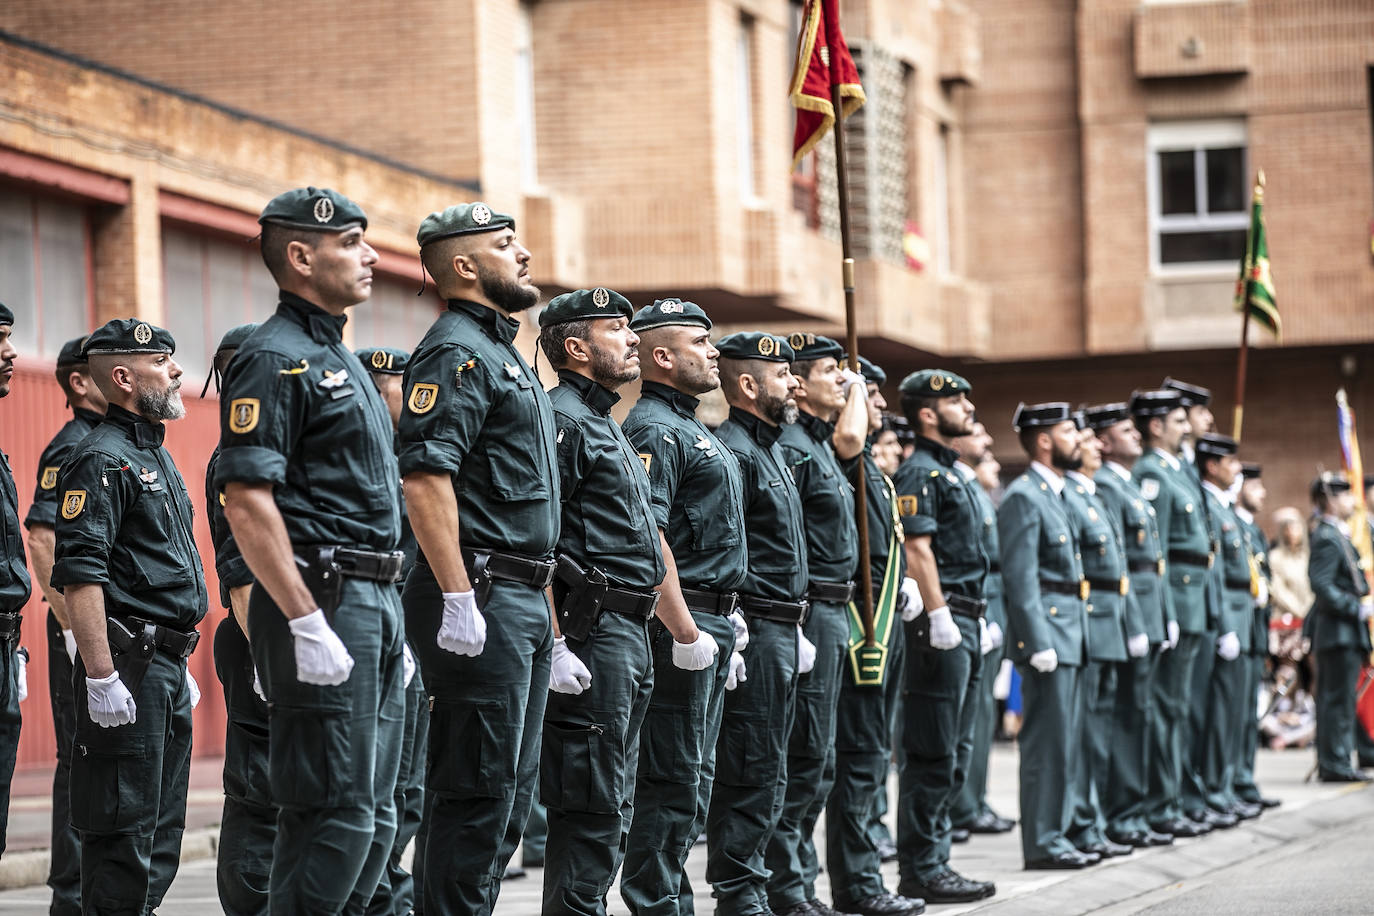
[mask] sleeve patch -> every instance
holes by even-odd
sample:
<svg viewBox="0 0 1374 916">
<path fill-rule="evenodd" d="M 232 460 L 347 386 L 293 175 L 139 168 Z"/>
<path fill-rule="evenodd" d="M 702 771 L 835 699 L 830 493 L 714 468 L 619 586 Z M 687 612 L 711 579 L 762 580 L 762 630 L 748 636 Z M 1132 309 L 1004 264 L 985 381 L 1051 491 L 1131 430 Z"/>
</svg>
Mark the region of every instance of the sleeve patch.
<svg viewBox="0 0 1374 916">
<path fill-rule="evenodd" d="M 40 479 L 40 488 L 44 490 L 53 490 L 56 486 L 59 467 L 44 467 Z"/>
<path fill-rule="evenodd" d="M 62 515 L 64 519 L 71 520 L 76 518 L 83 511 L 87 495 L 87 490 L 67 490 L 64 496 L 62 506 Z"/>
<path fill-rule="evenodd" d="M 229 413 L 229 427 L 231 432 L 237 434 L 245 434 L 252 431 L 258 424 L 260 409 L 260 401 L 256 398 L 238 398 L 231 402 Z"/>
<path fill-rule="evenodd" d="M 1153 502 L 1158 496 L 1160 492 L 1160 483 L 1158 479 L 1152 478 L 1146 478 L 1141 481 L 1141 493 L 1144 498 Z"/>
<path fill-rule="evenodd" d="M 647 452 L 641 452 L 637 455 L 644 465 L 646 473 L 650 471 L 653 455 Z"/>
<path fill-rule="evenodd" d="M 914 495 L 902 495 L 897 497 L 897 505 L 899 514 L 905 516 L 913 516 L 918 514 L 918 498 Z"/>
<path fill-rule="evenodd" d="M 438 385 L 429 383 L 416 383 L 412 387 L 408 402 L 408 407 L 411 412 L 417 415 L 421 415 L 430 411 L 437 401 Z"/>
</svg>

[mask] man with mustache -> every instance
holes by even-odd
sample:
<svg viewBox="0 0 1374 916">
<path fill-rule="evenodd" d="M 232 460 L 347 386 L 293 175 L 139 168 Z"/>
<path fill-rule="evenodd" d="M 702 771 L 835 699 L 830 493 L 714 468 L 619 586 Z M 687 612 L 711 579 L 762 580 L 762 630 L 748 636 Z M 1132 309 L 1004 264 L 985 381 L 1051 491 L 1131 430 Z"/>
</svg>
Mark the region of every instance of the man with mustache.
<svg viewBox="0 0 1374 916">
<path fill-rule="evenodd" d="M 387 407 L 342 339 L 347 310 L 370 297 L 376 253 L 364 239 L 368 218 L 356 203 L 332 190 L 306 186 L 270 200 L 260 215 L 262 259 L 281 292 L 276 312 L 241 344 L 227 370 L 221 400 L 221 450 L 214 483 L 225 496 L 225 517 L 255 583 L 249 597 L 248 632 L 253 660 L 269 703 L 269 765 L 273 801 L 279 808 L 271 874 L 270 903 L 272 911 L 317 913 L 364 908 L 378 884 L 397 829 L 393 799 L 404 717 L 402 645 L 404 634 L 394 582 L 400 576 L 398 474 Z"/>
<path fill-rule="evenodd" d="M 8 818 L 10 785 L 16 759 L 21 723 L 19 703 L 28 693 L 25 670 L 26 652 L 17 646 L 22 622 L 21 610 L 31 594 L 31 585 L 19 532 L 17 492 L 7 456 L 0 452 L 0 676 L 3 680 L 0 684 L 0 854 L 4 851 Z M 0 304 L 0 398 L 9 395 L 17 351 L 10 339 L 15 317 L 7 306 Z"/>
<path fill-rule="evenodd" d="M 78 649 L 76 668 L 76 721 L 71 776 L 71 822 L 81 835 L 81 902 L 85 912 L 155 911 L 173 881 L 179 858 L 190 766 L 192 711 L 200 693 L 185 663 L 200 638 L 195 628 L 209 608 L 204 577 L 192 530 L 192 504 L 181 476 L 163 445 L 165 422 L 186 415 L 179 390 L 182 368 L 171 358 L 176 344 L 169 333 L 136 318 L 110 321 L 87 338 L 85 348 L 91 376 L 109 404 L 104 419 L 76 446 L 58 474 L 60 506 L 56 522 L 52 585 L 63 592 Z"/>
</svg>

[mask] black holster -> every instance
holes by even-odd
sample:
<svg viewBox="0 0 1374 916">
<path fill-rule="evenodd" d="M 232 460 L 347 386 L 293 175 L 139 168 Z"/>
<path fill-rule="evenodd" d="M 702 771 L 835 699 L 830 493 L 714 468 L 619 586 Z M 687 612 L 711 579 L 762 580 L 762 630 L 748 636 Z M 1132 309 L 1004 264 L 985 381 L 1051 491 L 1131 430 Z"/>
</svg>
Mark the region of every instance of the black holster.
<svg viewBox="0 0 1374 916">
<path fill-rule="evenodd" d="M 485 607 L 491 591 L 493 579 L 487 569 L 487 565 L 490 559 L 490 554 L 485 552 L 477 552 L 473 557 L 469 572 L 469 578 L 474 594 L 474 600 L 479 611 Z"/>
<path fill-rule="evenodd" d="M 331 625 L 342 598 L 342 584 L 343 576 L 339 565 L 334 558 L 334 547 L 325 547 L 310 551 L 308 556 L 295 555 L 295 561 L 305 585 Z"/>
<path fill-rule="evenodd" d="M 107 620 L 107 636 L 115 669 L 130 694 L 136 696 L 140 685 L 150 666 L 156 649 L 156 627 L 149 622 L 133 631 L 124 623 L 110 616 Z"/>
<path fill-rule="evenodd" d="M 585 570 L 567 556 L 559 554 L 556 561 L 555 581 L 552 586 L 555 607 L 561 634 L 565 637 L 581 641 L 589 636 L 598 619 L 602 603 L 608 588 L 608 582 L 603 572 L 594 568 Z"/>
</svg>

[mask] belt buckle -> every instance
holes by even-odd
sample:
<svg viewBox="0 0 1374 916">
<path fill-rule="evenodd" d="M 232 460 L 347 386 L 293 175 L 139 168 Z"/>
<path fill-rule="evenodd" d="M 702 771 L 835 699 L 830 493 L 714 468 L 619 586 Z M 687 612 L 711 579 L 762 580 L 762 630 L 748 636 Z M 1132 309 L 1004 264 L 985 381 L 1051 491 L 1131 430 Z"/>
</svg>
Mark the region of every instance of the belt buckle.
<svg viewBox="0 0 1374 916">
<path fill-rule="evenodd" d="M 1129 594 L 1130 586 L 1130 581 L 1128 575 L 1123 574 L 1120 579 L 1119 588 L 1119 592 L 1121 596 L 1126 596 Z"/>
<path fill-rule="evenodd" d="M 1156 566 L 1157 574 L 1162 578 L 1166 572 L 1166 562 L 1162 557 L 1157 559 Z"/>
<path fill-rule="evenodd" d="M 662 593 L 658 591 L 651 592 L 652 598 L 645 616 L 646 619 L 652 617 L 662 596 Z"/>
<path fill-rule="evenodd" d="M 1091 591 L 1090 583 L 1085 578 L 1079 581 L 1079 595 L 1080 599 L 1085 601 L 1089 598 Z"/>
<path fill-rule="evenodd" d="M 728 606 L 723 616 L 729 616 L 740 609 L 740 596 L 738 592 L 723 593 L 722 597 L 728 598 Z"/>
<path fill-rule="evenodd" d="M 193 629 L 189 635 L 188 644 L 185 650 L 185 657 L 189 657 L 194 651 L 200 641 L 201 635 L 199 629 Z"/>
</svg>

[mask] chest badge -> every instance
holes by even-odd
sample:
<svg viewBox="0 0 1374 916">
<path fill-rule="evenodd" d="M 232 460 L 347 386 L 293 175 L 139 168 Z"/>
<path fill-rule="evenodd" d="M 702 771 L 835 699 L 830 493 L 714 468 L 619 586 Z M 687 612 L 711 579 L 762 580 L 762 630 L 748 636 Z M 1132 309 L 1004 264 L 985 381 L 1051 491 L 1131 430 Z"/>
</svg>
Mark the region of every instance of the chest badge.
<svg viewBox="0 0 1374 916">
<path fill-rule="evenodd" d="M 1153 478 L 1148 478 L 1143 480 L 1140 487 L 1142 496 L 1147 500 L 1153 501 L 1158 497 L 1160 490 L 1160 485 L 1158 480 Z"/>
<path fill-rule="evenodd" d="M 62 515 L 64 519 L 71 520 L 76 518 L 83 510 L 87 494 L 87 490 L 67 490 L 64 496 L 62 506 Z"/>
<path fill-rule="evenodd" d="M 258 398 L 238 398 L 231 402 L 229 413 L 229 423 L 230 431 L 236 434 L 245 434 L 252 431 L 256 426 L 259 419 L 260 403 Z"/>
<path fill-rule="evenodd" d="M 521 376 L 521 372 L 517 366 L 507 363 L 503 363 L 505 371 L 512 380 L 518 380 Z"/>
<path fill-rule="evenodd" d="M 408 401 L 408 407 L 413 414 L 420 415 L 429 412 L 434 406 L 437 401 L 438 386 L 430 383 L 416 383 L 412 388 Z"/>
<path fill-rule="evenodd" d="M 708 457 L 715 457 L 718 453 L 711 441 L 701 434 L 697 434 L 696 441 L 692 447 L 703 452 Z"/>
<path fill-rule="evenodd" d="M 157 482 L 158 478 L 158 471 L 146 468 L 141 468 L 140 470 L 139 477 L 143 482 L 151 485 Z"/>
<path fill-rule="evenodd" d="M 337 372 L 332 372 L 325 370 L 323 379 L 317 383 L 321 389 L 328 390 L 336 389 L 347 383 L 349 377 L 346 369 L 342 369 Z"/>
</svg>

